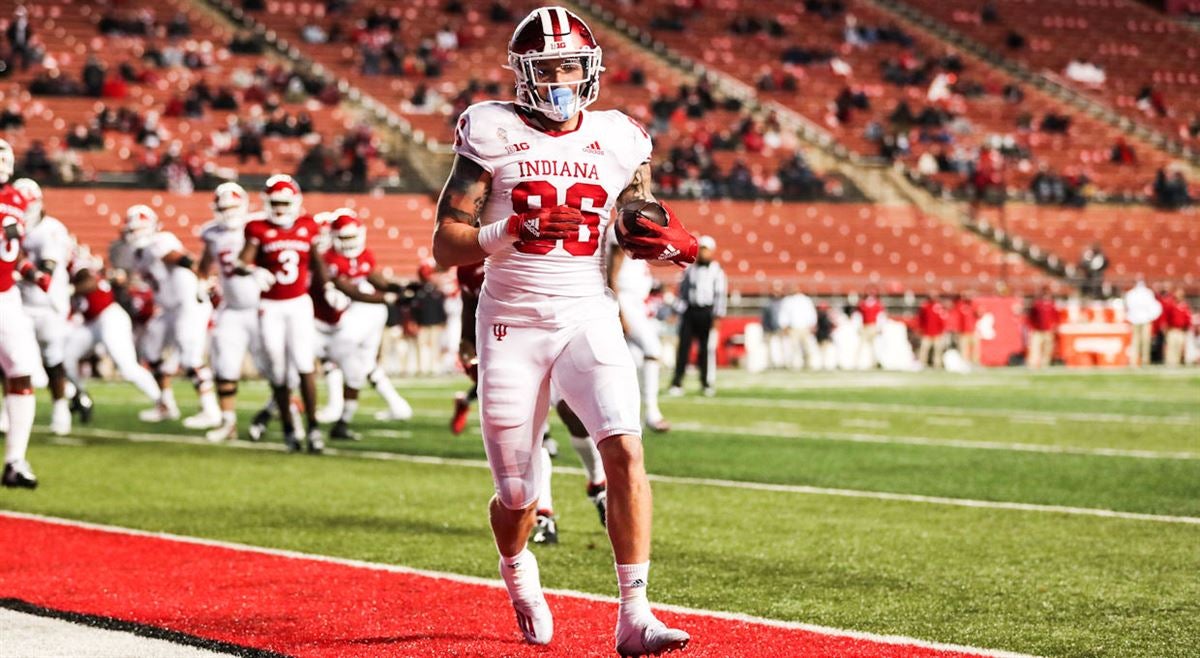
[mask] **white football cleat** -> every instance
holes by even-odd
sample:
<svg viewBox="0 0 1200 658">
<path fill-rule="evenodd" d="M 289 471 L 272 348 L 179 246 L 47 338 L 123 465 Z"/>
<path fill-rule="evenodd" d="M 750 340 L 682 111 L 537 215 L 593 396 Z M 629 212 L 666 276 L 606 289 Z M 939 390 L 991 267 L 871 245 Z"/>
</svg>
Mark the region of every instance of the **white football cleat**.
<svg viewBox="0 0 1200 658">
<path fill-rule="evenodd" d="M 183 419 L 182 423 L 185 428 L 195 430 L 206 430 L 215 428 L 220 426 L 222 422 L 220 414 L 213 414 L 202 412 Z"/>
<path fill-rule="evenodd" d="M 668 389 L 668 396 L 673 397 L 681 397 L 684 395 L 684 391 L 681 387 L 677 386 L 673 386 Z"/>
<path fill-rule="evenodd" d="M 181 416 L 177 406 L 160 403 L 151 408 L 142 410 L 137 414 L 140 421 L 148 423 L 157 423 L 169 420 L 177 420 Z"/>
<path fill-rule="evenodd" d="M 218 443 L 237 438 L 237 425 L 232 424 L 222 424 L 216 428 L 208 431 L 205 435 L 206 440 L 214 443 Z"/>
<path fill-rule="evenodd" d="M 505 582 L 516 616 L 517 623 L 527 643 L 538 645 L 549 644 L 553 636 L 553 618 L 540 584 L 540 576 L 537 562 L 532 553 L 526 552 L 525 557 L 500 559 L 500 573 Z M 507 564 L 507 560 L 518 560 Z"/>
<path fill-rule="evenodd" d="M 619 616 L 616 632 L 616 651 L 621 656 L 657 656 L 667 652 L 684 649 L 690 640 L 690 635 L 682 630 L 670 628 L 653 616 L 649 614 L 643 621 L 626 620 L 625 616 Z"/>
<path fill-rule="evenodd" d="M 52 410 L 50 426 L 50 432 L 56 436 L 65 436 L 70 433 L 72 426 L 72 416 L 69 408 L 64 400 L 61 405 L 57 402 L 53 405 Z"/>
</svg>

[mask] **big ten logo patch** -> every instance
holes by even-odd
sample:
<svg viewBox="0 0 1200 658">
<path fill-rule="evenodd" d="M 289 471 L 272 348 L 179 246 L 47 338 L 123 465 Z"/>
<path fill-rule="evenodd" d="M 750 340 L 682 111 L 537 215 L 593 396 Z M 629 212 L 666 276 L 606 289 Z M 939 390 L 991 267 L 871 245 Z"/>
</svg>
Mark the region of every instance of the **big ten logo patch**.
<svg viewBox="0 0 1200 658">
<path fill-rule="evenodd" d="M 511 154 L 522 151 L 526 151 L 530 149 L 529 143 L 525 142 L 507 145 L 505 148 L 507 154 Z"/>
</svg>

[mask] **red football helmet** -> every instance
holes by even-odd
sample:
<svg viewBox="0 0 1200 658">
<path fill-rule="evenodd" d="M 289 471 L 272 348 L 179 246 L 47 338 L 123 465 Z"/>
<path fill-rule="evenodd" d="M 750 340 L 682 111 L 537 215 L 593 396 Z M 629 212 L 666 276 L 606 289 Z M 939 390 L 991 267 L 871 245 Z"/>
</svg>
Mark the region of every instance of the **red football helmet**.
<svg viewBox="0 0 1200 658">
<path fill-rule="evenodd" d="M 272 223 L 285 228 L 290 227 L 299 217 L 301 212 L 302 194 L 299 186 L 292 177 L 284 174 L 278 174 L 269 178 L 266 183 L 263 194 L 268 217 Z"/>
<path fill-rule="evenodd" d="M 365 247 L 365 228 L 353 210 L 346 208 L 340 208 L 332 213 L 333 217 L 332 224 L 333 247 L 339 254 L 351 258 L 361 255 Z"/>
<path fill-rule="evenodd" d="M 517 27 L 509 43 L 508 66 L 516 75 L 516 104 L 542 114 L 554 121 L 566 121 L 596 100 L 599 90 L 599 78 L 602 70 L 602 53 L 588 25 L 575 14 L 562 7 L 542 7 L 531 12 Z M 583 79 L 573 82 L 559 82 L 539 71 L 547 60 L 575 60 L 583 70 Z"/>
</svg>

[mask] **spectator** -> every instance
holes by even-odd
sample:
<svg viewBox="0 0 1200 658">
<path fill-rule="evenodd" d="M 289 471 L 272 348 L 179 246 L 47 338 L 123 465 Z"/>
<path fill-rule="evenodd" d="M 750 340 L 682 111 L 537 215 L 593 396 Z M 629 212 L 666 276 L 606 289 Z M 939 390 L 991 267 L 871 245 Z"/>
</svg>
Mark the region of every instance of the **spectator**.
<svg viewBox="0 0 1200 658">
<path fill-rule="evenodd" d="M 680 286 L 678 297 L 682 310 L 679 322 L 679 340 L 674 374 L 669 392 L 673 396 L 681 396 L 683 377 L 690 359 L 693 342 L 697 343 L 699 372 L 704 395 L 711 396 L 715 394 L 713 377 L 715 368 L 710 370 L 709 337 L 712 331 L 719 328 L 719 321 L 725 315 L 727 300 L 727 281 L 721 266 L 713 260 L 716 244 L 711 236 L 701 236 L 699 240 L 699 253 L 696 263 L 685 270 Z"/>
<path fill-rule="evenodd" d="M 90 129 L 85 124 L 76 124 L 65 140 L 68 148 L 76 149 L 85 151 L 101 149 L 104 149 L 104 138 L 94 129 Z"/>
<path fill-rule="evenodd" d="M 1033 301 L 1029 311 L 1028 318 L 1030 337 L 1026 357 L 1026 365 L 1030 368 L 1040 368 L 1050 365 L 1055 346 L 1055 333 L 1058 323 L 1058 311 L 1049 287 L 1045 285 L 1037 299 Z"/>
<path fill-rule="evenodd" d="M 1162 92 L 1147 84 L 1140 90 L 1135 103 L 1136 107 L 1147 115 L 1156 114 L 1161 117 L 1168 116 L 1169 112 Z"/>
<path fill-rule="evenodd" d="M 15 102 L 10 102 L 0 114 L 0 130 L 8 130 L 16 128 L 23 128 L 25 125 L 25 120 L 21 112 L 20 106 Z"/>
<path fill-rule="evenodd" d="M 38 180 L 51 177 L 54 172 L 49 156 L 41 140 L 33 140 L 23 159 L 21 169 L 24 176 Z"/>
<path fill-rule="evenodd" d="M 89 96 L 100 97 L 103 92 L 106 76 L 104 65 L 96 55 L 92 52 L 87 59 L 82 74 L 82 79 L 85 93 Z"/>
<path fill-rule="evenodd" d="M 435 37 L 435 42 L 438 49 L 444 52 L 448 52 L 457 50 L 459 46 L 459 41 L 457 33 L 448 25 L 443 25 L 437 33 Z"/>
<path fill-rule="evenodd" d="M 1079 265 L 1079 270 L 1082 274 L 1083 280 L 1081 287 L 1081 292 L 1085 297 L 1098 298 L 1102 297 L 1104 274 L 1109 264 L 1100 244 L 1096 242 L 1083 252 Z"/>
<path fill-rule="evenodd" d="M 1130 365 L 1141 366 L 1149 365 L 1152 338 L 1152 325 L 1164 312 L 1163 304 L 1156 298 L 1154 293 L 1145 283 L 1143 279 L 1139 277 L 1134 287 L 1125 294 L 1123 299 L 1127 319 L 1132 326 L 1132 340 L 1130 350 Z"/>
<path fill-rule="evenodd" d="M 1153 186 L 1154 201 L 1159 207 L 1170 210 L 1176 210 L 1192 203 L 1187 183 L 1181 170 L 1169 171 L 1161 167 L 1156 173 L 1156 177 Z"/>
<path fill-rule="evenodd" d="M 1136 165 L 1136 156 L 1134 150 L 1126 141 L 1124 137 L 1119 137 L 1110 152 L 1110 162 L 1119 165 Z"/>
<path fill-rule="evenodd" d="M 7 43 L 14 60 L 19 58 L 21 71 L 27 70 L 31 64 L 40 62 L 41 58 L 39 53 L 35 58 L 38 50 L 33 43 L 33 30 L 29 20 L 26 6 L 19 5 L 15 8 L 13 17 L 6 31 Z"/>
<path fill-rule="evenodd" d="M 1100 87 L 1104 85 L 1106 81 L 1106 73 L 1102 68 L 1090 62 L 1072 59 L 1069 63 L 1064 72 L 1065 76 L 1069 79 L 1080 83 L 1094 87 Z"/>
<path fill-rule="evenodd" d="M 192 32 L 187 14 L 181 11 L 176 13 L 167 26 L 167 36 L 173 38 L 182 37 L 186 37 L 190 36 Z"/>
<path fill-rule="evenodd" d="M 260 55 L 264 53 L 264 47 L 261 41 L 251 33 L 245 30 L 239 30 L 230 42 L 228 48 L 231 54 Z"/>
<path fill-rule="evenodd" d="M 1177 288 L 1169 305 L 1164 304 L 1163 312 L 1166 317 L 1166 333 L 1164 349 L 1164 365 L 1171 367 L 1185 364 L 1186 341 L 1192 325 L 1192 314 L 1187 302 L 1186 294 L 1182 288 Z"/>
<path fill-rule="evenodd" d="M 137 130 L 135 137 L 135 141 L 140 145 L 150 149 L 157 148 L 162 142 L 165 136 L 164 132 L 159 125 L 159 117 L 157 112 L 152 111 L 147 114 L 145 119 Z"/>
<path fill-rule="evenodd" d="M 939 370 L 943 367 L 942 358 L 946 343 L 946 336 L 947 314 L 945 308 L 935 294 L 929 293 L 918 310 L 917 319 L 917 327 L 920 338 L 917 359 L 918 367 L 931 366 Z"/>
<path fill-rule="evenodd" d="M 265 157 L 263 147 L 262 134 L 257 128 L 245 126 L 240 134 L 235 152 L 236 152 L 240 164 L 244 164 L 251 158 L 257 159 L 260 164 L 265 164 Z"/>
<path fill-rule="evenodd" d="M 221 85 L 211 103 L 211 109 L 219 111 L 235 111 L 239 108 L 239 104 L 236 95 L 230 87 Z"/>
</svg>

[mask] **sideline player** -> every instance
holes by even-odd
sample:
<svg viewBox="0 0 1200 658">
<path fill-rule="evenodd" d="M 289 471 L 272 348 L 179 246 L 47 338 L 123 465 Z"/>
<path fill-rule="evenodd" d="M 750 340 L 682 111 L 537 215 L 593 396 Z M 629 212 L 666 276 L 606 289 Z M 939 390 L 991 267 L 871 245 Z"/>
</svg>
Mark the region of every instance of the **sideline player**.
<svg viewBox="0 0 1200 658">
<path fill-rule="evenodd" d="M 37 366 L 38 347 L 32 322 L 23 308 L 20 292 L 16 285 L 18 278 L 34 279 L 44 291 L 50 288 L 50 275 L 40 271 L 23 255 L 24 222 L 27 206 L 24 196 L 9 184 L 15 165 L 15 155 L 8 141 L 0 139 L 0 369 L 3 373 L 5 394 L 4 403 L 8 424 L 5 436 L 5 463 L 0 482 L 4 487 L 36 488 L 38 481 L 26 459 L 26 455 L 36 409 L 31 377 Z"/>
<path fill-rule="evenodd" d="M 313 304 L 309 296 L 310 276 L 317 287 L 323 287 L 328 277 L 316 243 L 320 236 L 320 228 L 312 216 L 302 212 L 302 195 L 299 186 L 289 175 L 274 175 L 266 182 L 263 194 L 267 218 L 247 222 L 244 232 L 246 241 L 234 270 L 235 275 L 252 277 L 262 291 L 259 304 L 259 325 L 276 409 L 289 409 L 290 389 L 288 382 L 289 369 L 299 375 L 300 391 L 304 406 L 307 451 L 319 454 L 324 448 L 324 441 L 315 416 L 317 402 L 314 371 L 314 337 Z M 291 413 L 281 413 L 286 446 L 292 453 L 301 448 Z"/>
<path fill-rule="evenodd" d="M 642 397 L 643 420 L 646 426 L 656 432 L 668 432 L 670 428 L 659 407 L 660 360 L 662 351 L 661 340 L 657 327 L 649 318 L 646 303 L 655 283 L 648 263 L 644 260 L 628 258 L 618 242 L 616 231 L 610 231 L 608 262 L 607 270 L 609 287 L 615 292 L 620 310 L 620 319 L 627 343 L 634 354 L 635 362 L 640 360 L 639 381 Z"/>
<path fill-rule="evenodd" d="M 651 199 L 650 139 L 641 126 L 619 111 L 585 112 L 598 95 L 602 54 L 585 22 L 563 7 L 537 8 L 518 25 L 509 44 L 509 65 L 516 75 L 516 102 L 482 102 L 464 110 L 456 126 L 454 165 L 439 200 L 432 253 L 443 268 L 486 260 L 486 275 L 477 311 L 481 425 L 496 492 L 490 504 L 490 519 L 500 557 L 499 566 L 526 642 L 546 645 L 553 636 L 553 620 L 541 587 L 536 557 L 527 549 L 541 478 L 541 429 L 548 410 L 551 380 L 598 443 L 608 481 L 608 525 L 621 597 L 616 628 L 616 650 L 622 655 L 641 655 L 686 647 L 689 634 L 667 626 L 653 616 L 646 594 L 650 558 L 651 498 L 643 460 L 636 371 L 622 336 L 617 307 L 605 285 L 601 241 L 613 207 L 637 199 Z M 664 228 L 644 221 L 645 237 L 626 241 L 633 257 L 693 261 L 698 244 L 672 214 Z"/>
<path fill-rule="evenodd" d="M 67 268 L 71 255 L 73 240 L 66 228 L 59 220 L 44 213 L 44 197 L 40 186 L 32 179 L 22 178 L 13 182 L 13 187 L 27 200 L 24 247 L 27 257 L 38 269 L 50 276 L 50 289 L 44 292 L 35 282 L 22 281 L 20 287 L 23 306 L 33 322 L 43 364 L 49 380 L 49 389 L 53 400 L 50 427 L 53 434 L 60 436 L 66 435 L 71 429 L 71 413 L 66 395 L 67 380 L 63 363 L 70 305 L 70 284 Z"/>
<path fill-rule="evenodd" d="M 221 421 L 219 426 L 207 432 L 206 439 L 218 442 L 237 437 L 236 397 L 244 359 L 248 351 L 260 373 L 265 371 L 258 321 L 260 290 L 254 280 L 234 275 L 238 256 L 245 245 L 244 228 L 250 217 L 249 196 L 241 186 L 233 182 L 224 182 L 215 189 L 212 208 L 215 218 L 202 228 L 200 234 L 204 247 L 198 270 L 201 276 L 206 276 L 215 266 L 220 288 L 220 303 L 215 312 L 209 357 L 215 374 Z"/>
<path fill-rule="evenodd" d="M 220 424 L 221 416 L 215 393 L 212 372 L 205 364 L 205 354 L 207 327 L 212 309 L 206 294 L 202 300 L 199 283 L 195 270 L 196 262 L 175 235 L 162 229 L 157 213 L 148 206 L 139 204 L 130 207 L 126 214 L 126 232 L 134 251 L 134 268 L 154 290 L 154 297 L 158 312 L 149 320 L 142 338 L 144 354 L 162 390 L 162 397 L 158 406 L 139 412 L 139 419 L 145 422 L 159 422 L 180 417 L 170 384 L 171 368 L 165 360 L 165 349 L 172 346 L 175 351 L 175 357 L 196 390 L 201 407 L 199 413 L 183 420 L 186 428 L 193 429 L 210 429 Z"/>
</svg>

